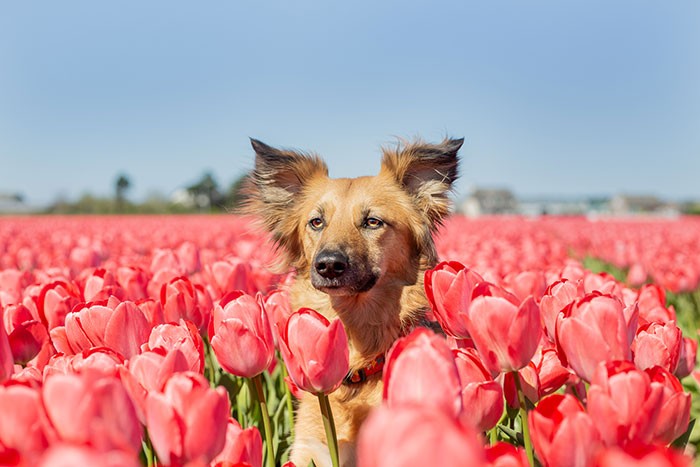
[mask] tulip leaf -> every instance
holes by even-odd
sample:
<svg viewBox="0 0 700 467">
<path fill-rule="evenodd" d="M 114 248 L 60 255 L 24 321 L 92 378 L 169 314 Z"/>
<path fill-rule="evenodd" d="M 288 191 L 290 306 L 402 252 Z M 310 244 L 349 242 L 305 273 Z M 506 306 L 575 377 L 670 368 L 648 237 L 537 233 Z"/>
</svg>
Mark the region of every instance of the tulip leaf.
<svg viewBox="0 0 700 467">
<path fill-rule="evenodd" d="M 688 443 L 692 431 L 695 425 L 696 419 L 691 419 L 687 429 L 685 433 L 684 433 L 674 441 L 673 440 L 672 446 L 681 450 L 685 448 Z"/>
</svg>

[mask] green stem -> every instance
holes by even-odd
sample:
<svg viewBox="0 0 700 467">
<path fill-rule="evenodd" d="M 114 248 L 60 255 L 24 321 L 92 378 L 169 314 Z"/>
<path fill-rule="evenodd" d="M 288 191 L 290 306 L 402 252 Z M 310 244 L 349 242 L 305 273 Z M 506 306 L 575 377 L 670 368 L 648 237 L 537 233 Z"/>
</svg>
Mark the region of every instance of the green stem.
<svg viewBox="0 0 700 467">
<path fill-rule="evenodd" d="M 329 400 L 327 395 L 322 393 L 317 393 L 327 439 L 328 446 L 331 457 L 333 467 L 339 467 L 339 462 L 337 438 L 332 412 Z"/>
<path fill-rule="evenodd" d="M 519 373 L 514 370 L 513 375 L 517 390 L 520 407 L 521 423 L 526 453 L 530 466 L 535 466 L 533 449 L 530 437 L 528 422 L 526 401 L 524 393 L 521 385 Z"/>
<path fill-rule="evenodd" d="M 261 410 L 266 441 L 267 451 L 267 467 L 275 467 L 275 457 L 273 447 L 273 442 L 271 426 L 268 409 L 263 389 L 262 378 L 262 373 L 252 378 Z"/>
<path fill-rule="evenodd" d="M 145 435 L 142 444 L 143 449 L 145 458 L 147 463 L 147 467 L 153 467 L 156 465 L 155 454 L 150 437 L 147 430 L 145 430 Z"/>
<path fill-rule="evenodd" d="M 290 418 L 290 435 L 293 441 L 295 437 L 294 409 L 293 406 L 293 397 L 289 388 L 285 380 L 289 376 L 284 362 L 280 362 L 282 374 L 282 383 L 285 391 L 288 396 L 286 400 L 287 412 Z"/>
<path fill-rule="evenodd" d="M 498 426 L 495 426 L 495 427 L 488 431 L 490 445 L 492 446 L 496 444 L 498 441 Z"/>
</svg>

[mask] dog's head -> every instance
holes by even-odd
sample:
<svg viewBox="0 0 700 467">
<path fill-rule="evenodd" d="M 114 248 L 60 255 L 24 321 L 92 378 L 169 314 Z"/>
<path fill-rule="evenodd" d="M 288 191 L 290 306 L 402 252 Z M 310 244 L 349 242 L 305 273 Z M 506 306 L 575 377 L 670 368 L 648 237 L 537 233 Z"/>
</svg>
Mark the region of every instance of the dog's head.
<svg viewBox="0 0 700 467">
<path fill-rule="evenodd" d="M 256 155 L 255 168 L 249 178 L 245 211 L 260 218 L 284 253 L 287 264 L 295 267 L 300 276 L 309 278 L 314 287 L 331 295 L 352 295 L 367 292 L 379 283 L 390 281 L 402 284 L 413 284 L 422 262 L 434 262 L 435 254 L 432 233 L 449 211 L 449 191 L 457 175 L 457 153 L 464 139 L 447 139 L 438 145 L 416 142 L 385 149 L 379 174 L 375 176 L 329 179 L 327 166 L 319 157 L 295 151 L 275 149 L 257 140 L 251 140 Z"/>
</svg>

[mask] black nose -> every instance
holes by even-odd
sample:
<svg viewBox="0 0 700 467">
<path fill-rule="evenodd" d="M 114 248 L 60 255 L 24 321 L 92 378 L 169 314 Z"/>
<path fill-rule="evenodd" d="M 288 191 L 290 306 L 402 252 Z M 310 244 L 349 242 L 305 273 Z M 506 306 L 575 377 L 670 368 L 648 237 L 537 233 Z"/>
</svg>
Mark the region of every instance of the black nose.
<svg viewBox="0 0 700 467">
<path fill-rule="evenodd" d="M 324 278 L 331 279 L 341 276 L 345 272 L 348 267 L 348 259 L 346 255 L 338 251 L 321 251 L 316 257 L 314 265 L 316 272 Z"/>
</svg>

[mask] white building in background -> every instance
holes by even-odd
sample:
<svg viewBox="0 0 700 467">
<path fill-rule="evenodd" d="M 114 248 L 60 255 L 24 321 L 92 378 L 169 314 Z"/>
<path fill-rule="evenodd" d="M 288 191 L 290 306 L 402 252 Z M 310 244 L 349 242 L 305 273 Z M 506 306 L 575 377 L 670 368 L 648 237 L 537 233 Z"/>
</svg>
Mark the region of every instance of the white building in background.
<svg viewBox="0 0 700 467">
<path fill-rule="evenodd" d="M 510 190 L 501 188 L 476 188 L 458 205 L 457 212 L 471 217 L 476 217 L 484 215 L 509 214 L 517 214 L 518 202 L 514 195 Z"/>
<path fill-rule="evenodd" d="M 680 208 L 677 204 L 667 202 L 655 196 L 647 195 L 628 195 L 620 194 L 611 198 L 610 203 L 610 211 L 612 215 L 624 216 L 637 215 L 649 215 L 671 217 L 675 217 L 680 215 Z"/>
</svg>

